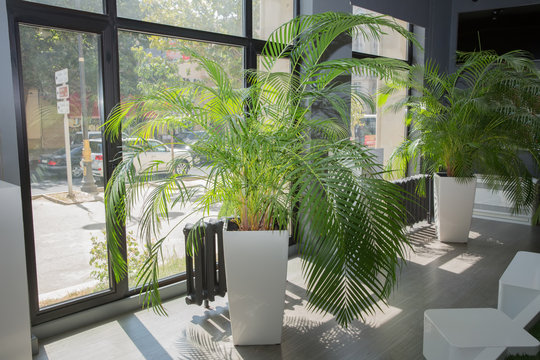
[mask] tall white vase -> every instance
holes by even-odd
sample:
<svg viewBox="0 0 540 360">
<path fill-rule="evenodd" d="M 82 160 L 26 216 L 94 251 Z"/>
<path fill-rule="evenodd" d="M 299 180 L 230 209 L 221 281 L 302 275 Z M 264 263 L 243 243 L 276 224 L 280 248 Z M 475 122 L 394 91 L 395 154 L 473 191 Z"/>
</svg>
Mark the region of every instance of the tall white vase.
<svg viewBox="0 0 540 360">
<path fill-rule="evenodd" d="M 466 182 L 459 182 L 453 177 L 440 176 L 439 174 L 434 174 L 434 195 L 435 221 L 439 240 L 443 242 L 462 243 L 467 243 L 472 217 L 476 186 L 476 178 L 471 178 Z"/>
<path fill-rule="evenodd" d="M 287 231 L 224 231 L 224 244 L 225 266 L 231 325 L 234 345 L 268 345 L 281 343 L 287 269 L 289 235 Z"/>
</svg>

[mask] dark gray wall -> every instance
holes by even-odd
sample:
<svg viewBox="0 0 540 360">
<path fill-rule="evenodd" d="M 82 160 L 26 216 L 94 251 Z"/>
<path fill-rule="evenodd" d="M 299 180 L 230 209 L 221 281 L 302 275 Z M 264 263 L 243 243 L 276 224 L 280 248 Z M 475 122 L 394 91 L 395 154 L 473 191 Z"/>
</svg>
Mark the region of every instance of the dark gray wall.
<svg viewBox="0 0 540 360">
<path fill-rule="evenodd" d="M 399 19 L 418 25 L 425 27 L 428 27 L 429 11 L 429 7 L 430 0 L 351 0 L 352 4 L 358 6 L 378 12 L 382 14 L 390 15 Z"/>
<path fill-rule="evenodd" d="M 326 12 L 330 11 L 348 13 L 352 13 L 352 6 L 350 0 L 301 0 L 300 5 L 300 13 L 303 15 L 308 15 Z M 342 41 L 334 47 L 328 57 L 336 59 L 343 58 L 350 58 L 352 51 L 352 43 L 349 37 L 349 39 Z"/>
<path fill-rule="evenodd" d="M 442 71 L 446 71 L 452 69 L 453 60 L 455 51 L 451 52 L 449 48 L 450 39 L 451 39 L 450 31 L 452 18 L 451 14 L 452 10 L 452 4 L 451 0 L 430 0 L 430 7 L 428 25 L 426 29 L 425 44 L 425 58 L 434 60 L 438 63 L 439 67 Z"/>
<path fill-rule="evenodd" d="M 14 94 L 12 70 L 10 53 L 9 38 L 9 33 L 6 8 L 6 1 L 0 1 L 0 99 L 0 179 L 16 185 L 20 185 L 17 135 L 15 117 Z"/>
<path fill-rule="evenodd" d="M 330 1 L 326 0 L 301 0 L 300 7 L 300 13 L 303 15 L 309 15 L 331 11 L 347 13 L 352 13 L 352 6 L 349 0 L 334 0 Z M 352 53 L 352 41 L 350 36 L 342 35 L 335 40 L 327 50 L 322 60 L 350 58 Z M 313 117 L 330 117 L 339 116 L 338 114 L 332 111 L 328 113 L 328 106 L 322 103 L 318 103 L 313 105 L 311 109 Z M 338 78 L 334 81 L 345 83 L 350 83 L 351 79 L 351 75 L 344 75 Z M 349 86 L 347 91 L 340 96 L 347 102 L 350 108 L 350 103 L 351 95 Z"/>
</svg>

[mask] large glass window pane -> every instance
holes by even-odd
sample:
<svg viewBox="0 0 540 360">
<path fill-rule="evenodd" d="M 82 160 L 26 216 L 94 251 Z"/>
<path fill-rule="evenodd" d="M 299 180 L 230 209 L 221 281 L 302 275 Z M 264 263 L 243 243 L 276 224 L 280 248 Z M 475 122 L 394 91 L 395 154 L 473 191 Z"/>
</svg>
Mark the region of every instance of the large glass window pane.
<svg viewBox="0 0 540 360">
<path fill-rule="evenodd" d="M 380 162 L 385 164 L 396 147 L 404 140 L 406 135 L 405 119 L 405 110 L 395 112 L 388 109 L 392 104 L 401 99 L 406 95 L 406 90 L 404 89 L 389 96 L 386 103 L 383 108 L 375 107 L 373 110 L 354 101 L 351 103 L 351 139 L 373 149 L 372 151 L 376 154 Z M 354 91 L 358 91 L 376 97 L 378 89 L 384 85 L 378 78 L 371 76 L 366 76 L 352 75 L 352 86 Z"/>
<path fill-rule="evenodd" d="M 194 29 L 232 35 L 243 35 L 242 23 L 243 25 L 242 0 L 202 0 L 198 1 L 182 0 L 118 0 L 118 15 L 122 17 Z"/>
<path fill-rule="evenodd" d="M 103 0 L 24 0 L 26 1 L 39 3 L 49 5 L 68 8 L 90 12 L 103 13 Z"/>
<path fill-rule="evenodd" d="M 294 15 L 294 8 L 292 0 L 253 0 L 253 37 L 259 39 L 266 40 L 274 30 L 284 23 L 292 19 Z"/>
<path fill-rule="evenodd" d="M 374 55 L 376 55 L 406 60 L 408 56 L 408 42 L 403 36 L 396 32 L 383 28 L 381 29 L 387 33 L 380 37 L 380 39 L 370 37 L 366 38 L 360 35 L 353 38 L 352 45 L 353 51 Z M 383 15 L 373 11 L 362 8 L 361 7 L 353 6 L 353 14 L 366 14 L 378 16 Z M 390 17 L 387 18 L 392 19 L 398 24 L 405 28 L 408 28 L 408 23 L 404 21 Z"/>
<path fill-rule="evenodd" d="M 97 35 L 49 28 L 20 25 L 20 32 L 24 101 L 30 169 L 33 221 L 39 300 L 40 308 L 110 288 L 107 255 L 105 240 L 105 221 L 102 183 L 95 183 L 92 174 L 85 176 L 81 166 L 84 139 L 90 138 L 90 142 L 101 138 L 100 126 L 103 120 L 100 95 L 100 69 L 98 49 L 99 39 Z"/>
<path fill-rule="evenodd" d="M 201 55 L 212 59 L 224 66 L 228 74 L 234 79 L 233 86 L 238 88 L 243 86 L 243 48 L 191 41 L 167 37 L 121 31 L 119 35 L 121 96 L 123 100 L 155 92 L 160 89 L 177 86 L 180 80 L 192 82 L 204 82 L 208 80 L 208 76 L 190 56 L 181 49 L 188 47 Z M 190 169 L 183 179 L 190 188 L 202 187 L 211 159 L 201 159 L 197 154 L 191 153 L 190 145 L 205 133 L 199 128 L 165 130 L 156 131 L 149 143 L 153 147 L 153 151 L 145 156 L 154 160 L 168 161 L 174 156 L 184 156 L 192 158 Z M 185 248 L 183 230 L 186 223 L 194 223 L 202 217 L 202 213 L 193 212 L 192 205 L 184 207 L 176 206 L 169 210 L 169 223 L 163 224 L 160 235 L 164 235 L 172 230 L 164 245 L 163 260 L 159 265 L 161 279 L 185 271 Z M 135 286 L 135 276 L 145 260 L 147 241 L 156 242 L 157 238 L 141 239 L 137 237 L 142 205 L 142 200 L 132 214 L 133 218 L 128 220 L 127 226 L 129 281 L 130 288 Z M 137 140 L 128 136 L 132 129 L 125 129 L 123 139 L 124 151 L 129 151 L 130 146 Z M 209 216 L 217 217 L 219 209 L 215 208 Z"/>
</svg>

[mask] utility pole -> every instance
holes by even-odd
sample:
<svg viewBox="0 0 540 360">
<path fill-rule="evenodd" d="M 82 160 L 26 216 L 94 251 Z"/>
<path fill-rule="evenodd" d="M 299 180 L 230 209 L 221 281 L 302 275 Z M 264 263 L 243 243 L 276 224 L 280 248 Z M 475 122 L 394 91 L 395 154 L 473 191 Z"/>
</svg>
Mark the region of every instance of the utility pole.
<svg viewBox="0 0 540 360">
<path fill-rule="evenodd" d="M 78 33 L 78 38 L 79 71 L 80 75 L 80 90 L 81 112 L 81 120 L 83 144 L 82 158 L 84 173 L 81 190 L 88 193 L 97 193 L 98 191 L 92 172 L 92 163 L 91 152 L 88 134 L 88 129 L 89 125 L 87 119 L 86 87 L 85 78 L 85 64 L 82 34 Z"/>
</svg>

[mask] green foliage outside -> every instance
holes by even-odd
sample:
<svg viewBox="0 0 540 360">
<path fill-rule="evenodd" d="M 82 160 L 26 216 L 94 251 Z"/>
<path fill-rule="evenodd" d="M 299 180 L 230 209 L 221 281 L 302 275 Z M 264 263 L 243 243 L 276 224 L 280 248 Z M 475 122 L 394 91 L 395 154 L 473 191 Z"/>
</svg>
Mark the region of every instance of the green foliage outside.
<svg viewBox="0 0 540 360">
<path fill-rule="evenodd" d="M 536 356 L 516 355 L 507 357 L 506 359 L 509 360 L 540 360 L 540 354 L 539 352 Z M 533 336 L 540 341 L 540 321 L 534 325 L 529 331 L 531 334 Z"/>
<path fill-rule="evenodd" d="M 109 265 L 107 247 L 106 241 L 102 240 L 105 236 L 105 231 L 102 231 L 103 237 L 93 236 L 91 238 L 92 247 L 90 253 L 90 259 L 89 263 L 93 268 L 90 275 L 100 283 L 90 292 L 95 292 L 109 288 Z M 128 231 L 126 238 L 128 253 L 128 274 L 129 286 L 133 287 L 137 286 L 137 273 L 142 268 L 144 263 L 148 258 L 149 252 L 145 246 L 141 252 L 141 246 L 135 237 L 134 232 Z M 162 278 L 184 272 L 186 271 L 185 257 L 174 253 L 163 258 L 159 265 L 160 278 Z"/>
<path fill-rule="evenodd" d="M 61 130 L 63 116 L 56 114 L 56 92 L 54 78 L 54 72 L 68 67 L 70 95 L 80 94 L 79 59 L 81 51 L 84 62 L 87 113 L 82 116 L 94 123 L 91 130 L 96 130 L 104 119 L 94 119 L 90 116 L 99 102 L 98 98 L 101 76 L 98 35 L 37 26 L 20 25 L 20 37 L 23 71 L 24 94 L 26 102 L 30 90 L 37 89 L 39 96 L 39 109 L 28 109 L 37 112 L 28 117 L 29 127 L 35 129 L 29 137 L 40 135 L 41 139 L 29 139 L 30 150 L 35 151 L 34 160 L 41 153 L 47 153 L 62 146 Z M 179 47 L 187 47 L 221 63 L 236 80 L 238 85 L 243 85 L 243 48 L 169 38 L 119 30 L 119 59 L 121 99 L 127 99 L 149 94 L 161 88 L 174 86 L 177 81 L 186 75 L 192 81 L 205 81 L 197 78 L 198 65 L 178 52 Z M 152 22 L 164 23 L 228 34 L 242 35 L 242 2 L 238 0 L 212 0 L 197 2 L 197 6 L 172 0 L 117 0 L 120 16 Z M 102 1 L 92 0 L 35 0 L 39 3 L 102 13 Z M 79 51 L 79 41 L 83 47 Z M 179 71 L 183 66 L 184 74 Z M 81 130 L 73 128 L 72 132 Z"/>
</svg>

